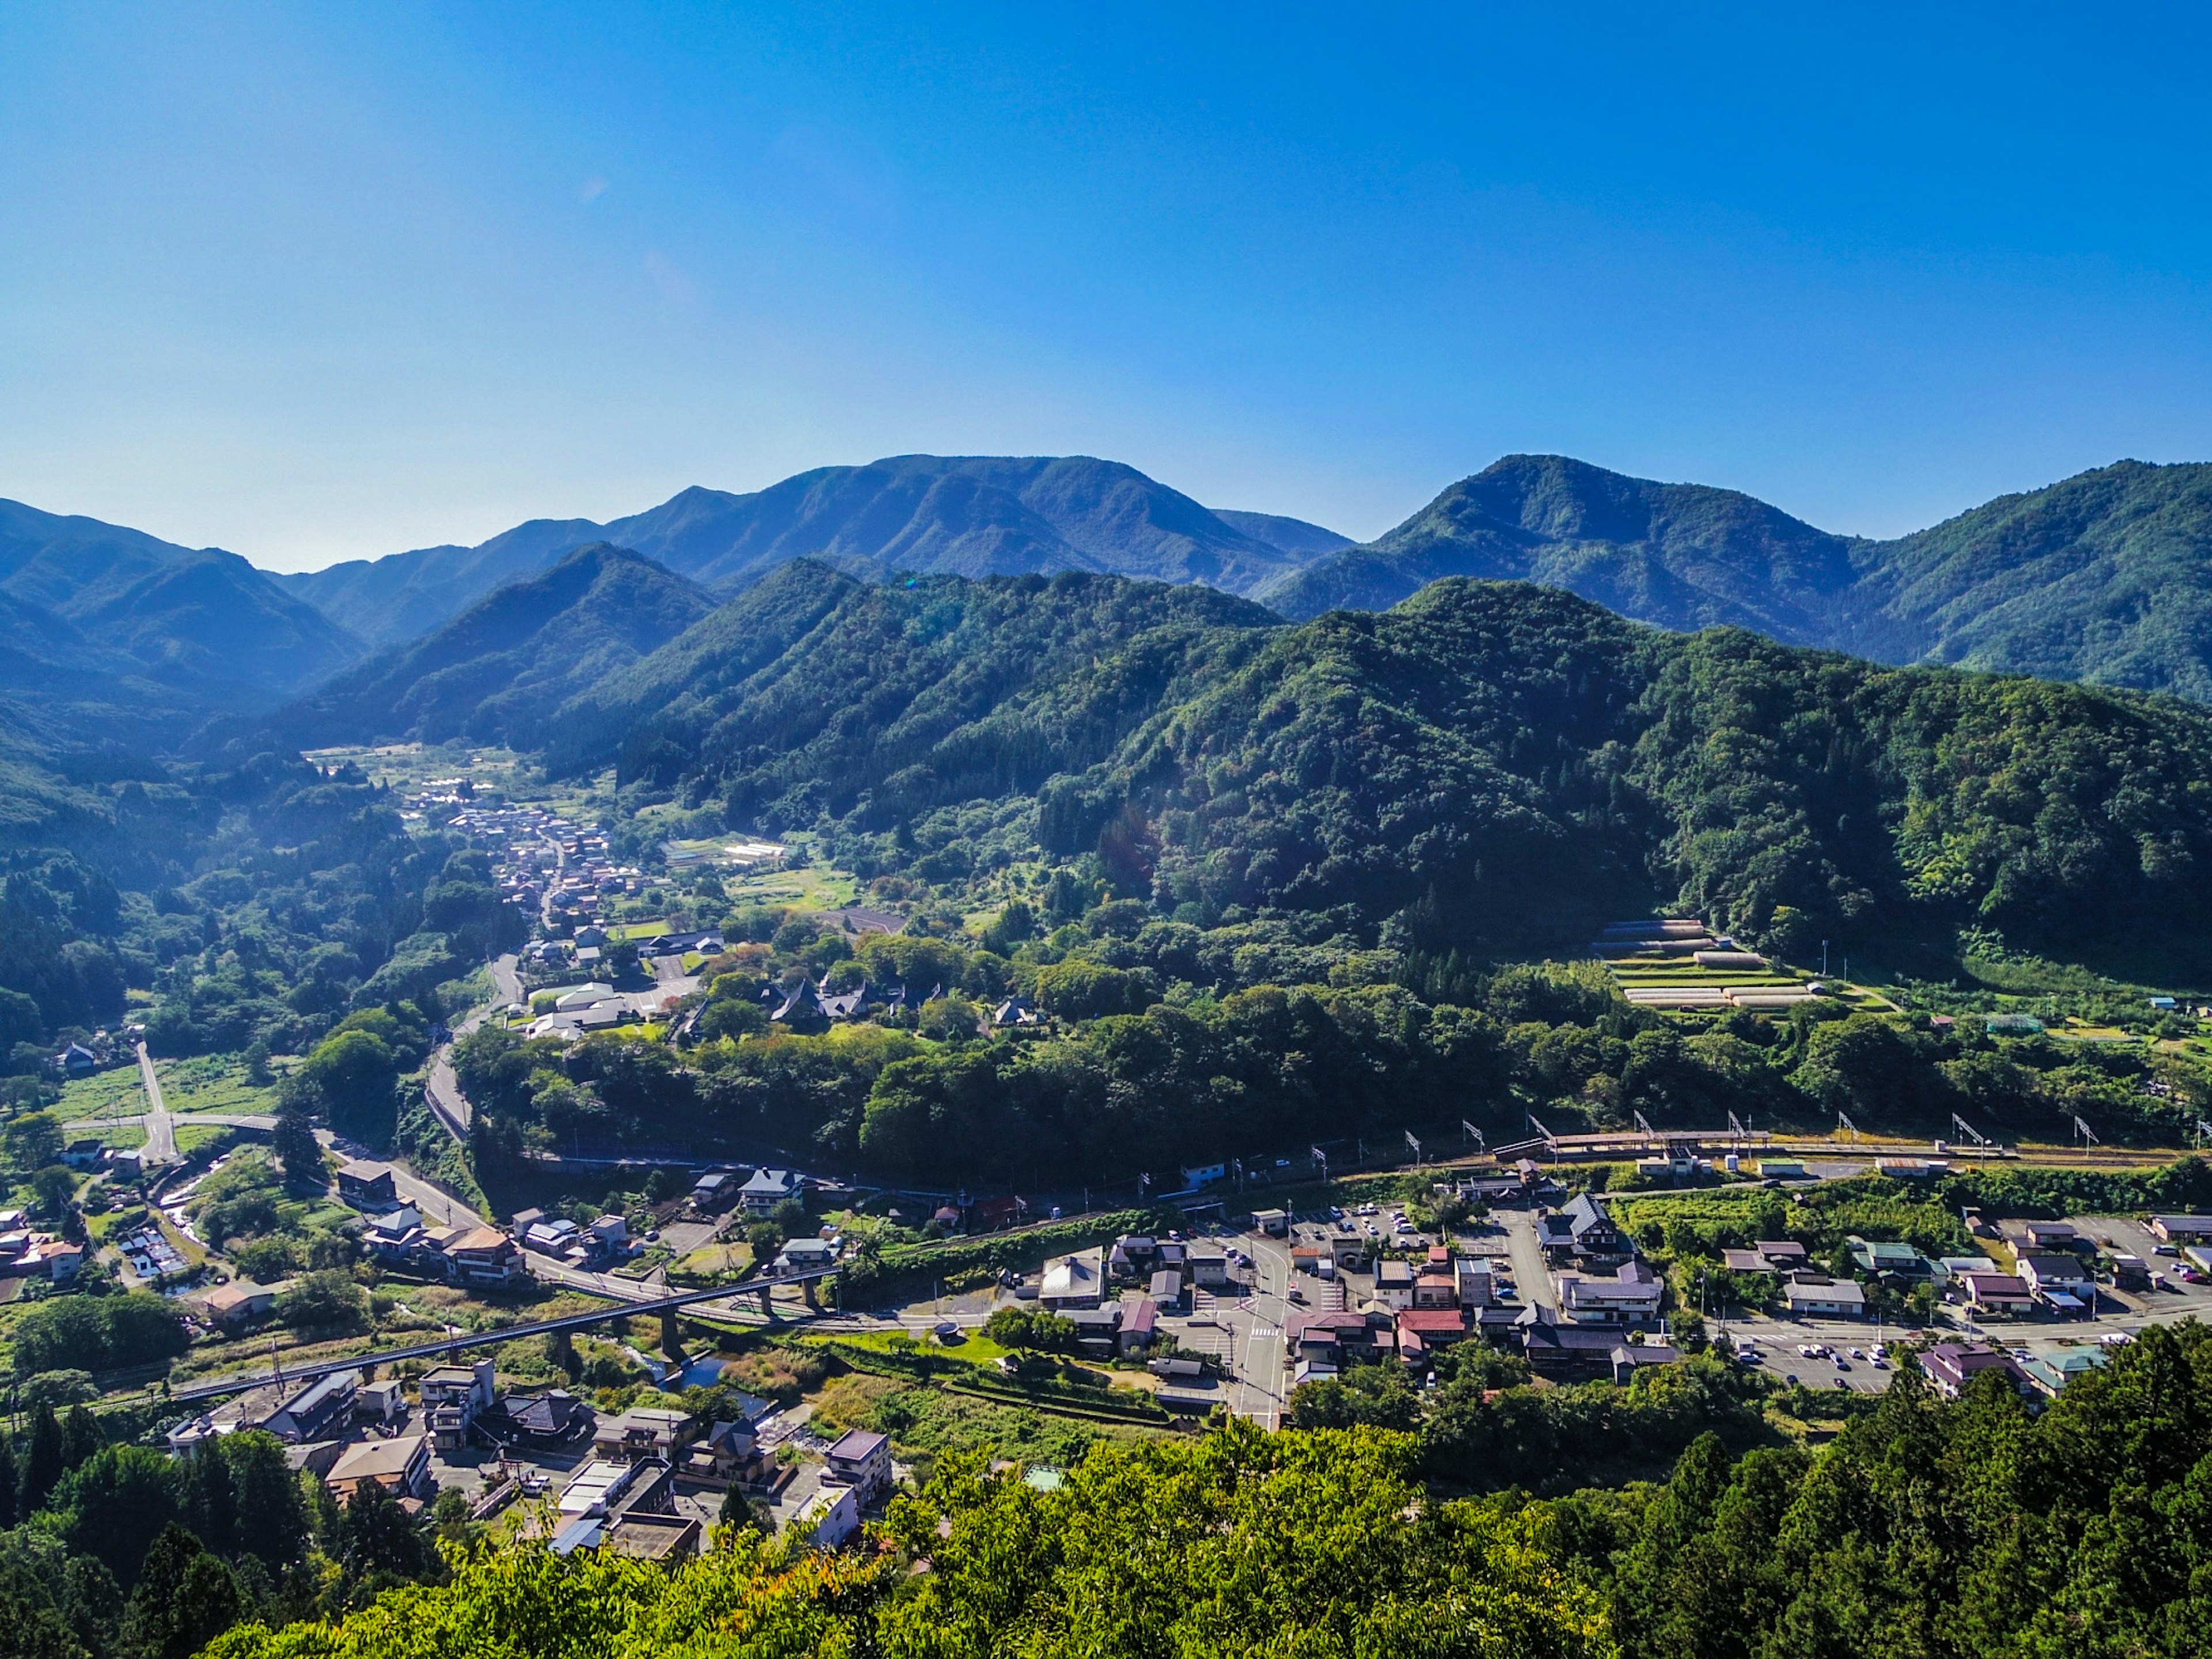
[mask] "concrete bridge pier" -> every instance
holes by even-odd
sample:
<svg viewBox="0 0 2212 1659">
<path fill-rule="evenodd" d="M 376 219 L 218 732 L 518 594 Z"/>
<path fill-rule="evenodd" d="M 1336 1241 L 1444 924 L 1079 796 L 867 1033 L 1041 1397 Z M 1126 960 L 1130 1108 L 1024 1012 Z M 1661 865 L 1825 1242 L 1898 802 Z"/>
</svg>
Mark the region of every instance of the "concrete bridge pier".
<svg viewBox="0 0 2212 1659">
<path fill-rule="evenodd" d="M 680 1322 L 676 1310 L 666 1310 L 661 1314 L 661 1351 L 672 1364 L 680 1366 L 685 1362 L 681 1345 Z"/>
<path fill-rule="evenodd" d="M 775 1320 L 775 1313 L 772 1299 L 772 1287 L 763 1286 L 759 1292 L 762 1310 L 764 1317 L 771 1322 Z"/>
</svg>

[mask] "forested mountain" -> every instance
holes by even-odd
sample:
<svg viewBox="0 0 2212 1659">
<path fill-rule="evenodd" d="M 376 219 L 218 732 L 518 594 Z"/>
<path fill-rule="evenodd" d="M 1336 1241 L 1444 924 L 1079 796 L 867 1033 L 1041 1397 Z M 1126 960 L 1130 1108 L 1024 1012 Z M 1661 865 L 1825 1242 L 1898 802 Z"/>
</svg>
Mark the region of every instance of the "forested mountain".
<svg viewBox="0 0 2212 1659">
<path fill-rule="evenodd" d="M 699 586 L 638 556 L 602 543 L 579 549 L 543 574 L 500 588 L 422 641 L 385 651 L 282 711 L 269 724 L 286 742 L 307 746 L 395 740 L 444 741 L 454 738 L 533 747 L 544 739 L 544 719 L 561 704 L 617 674 L 672 639 L 716 607 Z"/>
<path fill-rule="evenodd" d="M 1430 580 L 1451 576 L 1533 580 L 1571 590 L 1638 620 L 1682 630 L 1723 623 L 1747 627 L 1786 641 L 1821 641 L 1824 610 L 1857 578 L 1848 539 L 1827 534 L 1740 493 L 1701 486 L 1654 483 L 1557 456 L 1511 456 L 1450 487 L 1419 514 L 1372 544 L 1337 552 L 1264 585 L 1255 596 L 1292 618 L 1304 619 L 1336 608 L 1384 610 Z"/>
<path fill-rule="evenodd" d="M 1452 486 L 1418 514 L 1372 544 L 1344 549 L 1265 582 L 1254 595 L 1294 619 L 1335 608 L 1386 609 L 1428 581 L 1451 575 L 1528 580 L 1563 586 L 1638 620 L 1679 629 L 1733 623 L 1793 642 L 1822 645 L 1890 662 L 1932 662 L 2156 690 L 2212 701 L 2212 465 L 2118 463 L 2027 494 L 2002 498 L 1930 529 L 1887 543 L 1829 535 L 1738 492 L 1634 479 L 1561 457 L 1511 456 Z"/>
<path fill-rule="evenodd" d="M 1899 652 L 1968 666 L 2166 690 L 2212 702 L 2212 464 L 2156 465 L 2126 460 L 2033 492 L 2003 497 L 1925 531 L 1870 549 L 1858 605 L 1896 622 Z"/>
<path fill-rule="evenodd" d="M 10 602 L 9 645 L 31 659 L 69 665 L 73 676 L 135 676 L 167 688 L 170 697 L 207 708 L 264 707 L 325 678 L 362 655 L 362 641 L 239 556 L 217 550 L 191 550 L 90 519 L 49 514 L 13 501 L 0 501 L 0 594 Z"/>
<path fill-rule="evenodd" d="M 550 724 L 556 767 L 618 763 L 623 774 L 763 829 L 820 828 L 864 873 L 906 871 L 938 883 L 1017 858 L 1092 859 L 1119 889 L 1209 917 L 1254 905 L 1392 918 L 1399 941 L 1500 953 L 1579 947 L 1601 916 L 1661 900 L 1791 954 L 1832 939 L 1934 936 L 1968 922 L 2072 954 L 2188 946 L 2203 931 L 2198 868 L 2212 855 L 2212 714 L 2180 701 L 2037 681 L 1879 666 L 1724 629 L 1684 635 L 1640 628 L 1557 588 L 1446 580 L 1385 614 L 1337 613 L 1292 628 L 1230 596 L 1079 574 L 870 586 L 810 565 L 784 571 L 576 702 Z"/>
<path fill-rule="evenodd" d="M 1270 514 L 1216 508 L 1213 515 L 1237 530 L 1296 559 L 1306 559 L 1354 545 L 1352 538 L 1304 520 Z"/>
<path fill-rule="evenodd" d="M 1079 569 L 1211 585 L 1241 592 L 1346 540 L 1316 526 L 1265 514 L 1219 515 L 1127 465 L 1089 458 L 957 458 L 904 455 L 860 465 L 817 468 L 749 495 L 690 488 L 653 509 L 602 526 L 582 520 L 533 520 L 475 548 L 434 548 L 277 580 L 365 637 L 383 644 L 421 635 L 499 582 L 541 567 L 576 544 L 600 539 L 633 550 L 725 593 L 797 556 L 872 562 L 896 571 L 976 575 Z"/>
</svg>

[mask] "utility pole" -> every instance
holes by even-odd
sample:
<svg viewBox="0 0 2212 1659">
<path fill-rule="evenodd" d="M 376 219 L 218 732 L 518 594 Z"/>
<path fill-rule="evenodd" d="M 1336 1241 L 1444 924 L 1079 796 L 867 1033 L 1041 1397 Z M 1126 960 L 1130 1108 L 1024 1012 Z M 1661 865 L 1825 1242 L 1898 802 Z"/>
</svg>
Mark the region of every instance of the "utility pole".
<svg viewBox="0 0 2212 1659">
<path fill-rule="evenodd" d="M 1821 943 L 1821 971 L 1824 978 L 1828 975 L 1828 951 L 1829 941 L 1824 939 Z"/>
</svg>

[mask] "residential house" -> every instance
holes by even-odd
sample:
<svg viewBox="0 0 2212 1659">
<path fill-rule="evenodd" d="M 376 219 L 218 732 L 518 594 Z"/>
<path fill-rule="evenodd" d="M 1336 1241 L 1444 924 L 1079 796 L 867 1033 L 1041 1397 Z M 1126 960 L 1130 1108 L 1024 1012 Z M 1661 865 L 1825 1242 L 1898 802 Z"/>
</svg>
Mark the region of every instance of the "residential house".
<svg viewBox="0 0 2212 1659">
<path fill-rule="evenodd" d="M 1060 1307 L 1058 1315 L 1073 1327 L 1078 1348 L 1096 1358 L 1106 1358 L 1118 1348 L 1124 1308 L 1118 1303 L 1091 1308 L 1072 1305 Z"/>
<path fill-rule="evenodd" d="M 1334 1276 L 1334 1259 L 1318 1245 L 1308 1243 L 1293 1244 L 1289 1253 L 1292 1273 L 1319 1276 Z"/>
<path fill-rule="evenodd" d="M 781 1275 L 835 1267 L 842 1253 L 842 1237 L 834 1236 L 829 1238 L 795 1238 L 787 1241 L 773 1266 L 774 1272 Z"/>
<path fill-rule="evenodd" d="M 599 1424 L 594 1438 L 594 1455 L 601 1460 L 632 1462 L 654 1458 L 673 1465 L 681 1449 L 695 1437 L 700 1426 L 690 1413 L 677 1409 L 636 1406 L 626 1413 Z"/>
<path fill-rule="evenodd" d="M 477 1419 L 480 1429 L 499 1443 L 546 1449 L 572 1442 L 596 1421 L 592 1409 L 566 1391 L 556 1389 L 529 1395 L 511 1395 Z"/>
<path fill-rule="evenodd" d="M 802 1539 L 815 1548 L 827 1551 L 841 1548 L 860 1532 L 861 1522 L 854 1488 L 824 1482 L 784 1527 L 784 1535 Z"/>
<path fill-rule="evenodd" d="M 1597 1325 L 1580 1326 L 1562 1322 L 1555 1310 L 1531 1304 L 1516 1316 L 1514 1326 L 1532 1369 L 1538 1375 L 1554 1381 L 1605 1376 L 1611 1371 L 1613 1350 L 1621 1343 L 1616 1330 Z"/>
<path fill-rule="evenodd" d="M 1457 1277 L 1449 1273 L 1430 1267 L 1416 1274 L 1413 1284 L 1412 1306 L 1415 1309 L 1456 1309 L 1459 1305 Z"/>
<path fill-rule="evenodd" d="M 520 1239 L 525 1249 L 559 1260 L 564 1260 L 580 1249 L 583 1231 L 573 1221 L 564 1217 L 538 1219 L 520 1229 Z"/>
<path fill-rule="evenodd" d="M 1681 1358 L 1679 1351 L 1670 1346 L 1660 1344 L 1623 1344 L 1614 1346 L 1610 1354 L 1613 1381 L 1618 1384 L 1626 1385 L 1638 1369 L 1675 1363 Z"/>
<path fill-rule="evenodd" d="M 362 1374 L 348 1369 L 299 1384 L 278 1385 L 259 1398 L 252 1414 L 242 1413 L 235 1420 L 236 1428 L 264 1430 L 292 1444 L 325 1438 L 349 1416 Z M 212 1415 L 219 1430 L 224 1415 L 219 1411 Z"/>
<path fill-rule="evenodd" d="M 1123 1303 L 1123 1316 L 1117 1334 L 1117 1345 L 1123 1358 L 1138 1358 L 1154 1343 L 1158 1334 L 1158 1304 L 1154 1297 L 1148 1296 L 1132 1296 Z"/>
<path fill-rule="evenodd" d="M 243 1280 L 236 1280 L 212 1288 L 199 1301 L 210 1323 L 228 1331 L 240 1328 L 272 1313 L 277 1296 L 277 1289 Z"/>
<path fill-rule="evenodd" d="M 406 1266 L 420 1250 L 426 1237 L 419 1212 L 411 1207 L 403 1207 L 387 1212 L 368 1221 L 362 1231 L 361 1242 L 365 1251 L 385 1266 Z"/>
<path fill-rule="evenodd" d="M 1465 1339 L 1470 1333 L 1470 1323 L 1465 1312 L 1457 1309 L 1408 1309 L 1396 1315 L 1395 1326 L 1399 1357 L 1409 1364 L 1424 1362 L 1429 1351 Z"/>
<path fill-rule="evenodd" d="M 1908 1243 L 1862 1238 L 1855 1235 L 1849 1237 L 1846 1244 L 1854 1261 L 1863 1271 L 1881 1276 L 1910 1279 L 1927 1278 L 1932 1270 L 1927 1259 Z"/>
<path fill-rule="evenodd" d="M 854 1428 L 831 1444 L 824 1454 L 826 1467 L 823 1478 L 825 1484 L 833 1483 L 851 1488 L 860 1509 L 872 1508 L 889 1498 L 894 1484 L 890 1443 L 887 1435 Z"/>
<path fill-rule="evenodd" d="M 2177 1214 L 2173 1215 L 2153 1215 L 2148 1224 L 2149 1231 L 2162 1242 L 2168 1243 L 2198 1243 L 2212 1242 L 2212 1215 Z"/>
<path fill-rule="evenodd" d="M 1376 1262 L 1374 1300 L 1382 1307 L 1395 1310 L 1409 1310 L 1413 1306 L 1414 1271 L 1412 1264 L 1401 1259 L 1387 1258 Z"/>
<path fill-rule="evenodd" d="M 2021 1369 L 2031 1384 L 2048 1397 L 2054 1398 L 2075 1377 L 2102 1368 L 2111 1362 L 2111 1350 L 2098 1346 L 2072 1349 L 2033 1358 L 2022 1363 Z"/>
<path fill-rule="evenodd" d="M 448 1455 L 464 1449 L 473 1437 L 478 1416 L 492 1408 L 495 1398 L 493 1361 L 485 1358 L 471 1366 L 453 1365 L 438 1367 L 422 1375 L 417 1385 L 425 1427 L 431 1432 L 435 1449 Z"/>
<path fill-rule="evenodd" d="M 1632 1249 L 1603 1205 L 1594 1194 L 1580 1194 L 1562 1210 L 1542 1217 L 1539 1229 L 1547 1255 L 1555 1264 L 1573 1266 L 1585 1270 L 1613 1268 L 1632 1255 Z"/>
<path fill-rule="evenodd" d="M 398 1205 L 395 1170 L 387 1164 L 355 1160 L 340 1165 L 336 1181 L 340 1199 L 360 1209 L 380 1211 L 393 1208 Z"/>
<path fill-rule="evenodd" d="M 1784 1287 L 1784 1296 L 1788 1312 L 1792 1317 L 1863 1318 L 1866 1297 L 1863 1287 L 1856 1280 L 1832 1279 L 1808 1273 L 1792 1275 Z"/>
<path fill-rule="evenodd" d="M 1457 1304 L 1463 1308 L 1480 1308 L 1491 1305 L 1495 1298 L 1492 1273 L 1487 1261 L 1481 1258 L 1461 1257 L 1454 1264 Z"/>
<path fill-rule="evenodd" d="M 734 1201 L 740 1183 L 735 1170 L 725 1166 L 705 1170 L 695 1182 L 690 1197 L 691 1206 L 702 1214 L 718 1214 Z"/>
<path fill-rule="evenodd" d="M 1060 1314 L 1077 1309 L 1097 1309 L 1103 1294 L 1103 1271 L 1101 1253 L 1093 1251 L 1070 1255 L 1050 1263 L 1042 1276 L 1037 1298 L 1042 1307 Z"/>
<path fill-rule="evenodd" d="M 60 1155 L 60 1162 L 73 1170 L 84 1170 L 98 1168 L 103 1151 L 103 1142 L 97 1137 L 84 1137 L 68 1142 Z"/>
<path fill-rule="evenodd" d="M 2083 1243 L 2077 1229 L 2070 1223 L 2063 1221 L 2030 1221 L 2025 1224 L 2024 1231 L 2030 1249 L 2035 1250 L 2074 1250 L 2081 1248 Z"/>
<path fill-rule="evenodd" d="M 2016 1389 L 2028 1385 L 2027 1375 L 2010 1355 L 1982 1343 L 1938 1343 L 1917 1355 L 1919 1367 L 1938 1392 L 1951 1399 L 1959 1398 L 1971 1377 L 1984 1370 L 1996 1370 L 2004 1375 Z"/>
<path fill-rule="evenodd" d="M 2148 1265 L 2142 1257 L 2131 1254 L 2119 1253 L 2112 1257 L 2113 1283 L 2116 1288 L 2140 1291 L 2148 1291 L 2151 1285 Z"/>
<path fill-rule="evenodd" d="M 1632 1260 L 1622 1262 L 1613 1275 L 1607 1278 L 1563 1270 L 1555 1278 L 1560 1309 L 1572 1322 L 1586 1324 L 1634 1325 L 1657 1320 L 1664 1288 L 1656 1273 L 1644 1262 Z"/>
<path fill-rule="evenodd" d="M 1941 1257 L 1934 1263 L 1934 1276 L 1938 1282 L 1948 1285 L 1954 1283 L 1968 1273 L 1996 1274 L 2002 1272 L 1995 1260 L 1984 1256 Z"/>
<path fill-rule="evenodd" d="M 2093 1277 L 2078 1255 L 2053 1253 L 2033 1254 L 2022 1252 L 2018 1257 L 2018 1275 L 2033 1296 L 2060 1314 L 2072 1316 L 2093 1312 L 2096 1304 L 2096 1291 Z"/>
<path fill-rule="evenodd" d="M 1182 1274 L 1173 1269 L 1164 1268 L 1152 1274 L 1149 1282 L 1149 1298 L 1158 1306 L 1179 1311 L 1184 1307 L 1184 1287 Z"/>
<path fill-rule="evenodd" d="M 785 1201 L 797 1196 L 799 1190 L 799 1176 L 789 1170 L 760 1168 L 739 1187 L 738 1196 L 740 1206 L 748 1213 L 766 1214 Z"/>
<path fill-rule="evenodd" d="M 342 1505 L 351 1498 L 356 1490 L 367 1483 L 379 1486 L 395 1497 L 421 1498 L 427 1495 L 431 1483 L 430 1456 L 431 1439 L 426 1433 L 366 1442 L 351 1447 L 342 1454 L 325 1478 L 326 1486 Z"/>
<path fill-rule="evenodd" d="M 1230 1285 L 1229 1262 L 1225 1251 L 1217 1247 L 1197 1245 L 1189 1249 L 1187 1262 L 1192 1284 L 1196 1287 L 1213 1291 L 1228 1288 Z"/>
<path fill-rule="evenodd" d="M 527 1279 L 532 1275 L 520 1249 L 507 1235 L 494 1228 L 481 1226 L 464 1231 L 447 1243 L 442 1252 L 450 1276 L 458 1282 L 481 1287 L 502 1287 Z"/>
<path fill-rule="evenodd" d="M 2021 1316 L 2032 1312 L 2035 1301 L 2027 1284 L 2016 1275 L 1974 1273 L 1961 1275 L 1957 1281 L 1968 1304 L 1984 1316 Z"/>
<path fill-rule="evenodd" d="M 356 1391 L 353 1404 L 355 1422 L 376 1425 L 388 1425 L 403 1419 L 406 1408 L 404 1385 L 395 1378 L 364 1385 Z"/>
</svg>

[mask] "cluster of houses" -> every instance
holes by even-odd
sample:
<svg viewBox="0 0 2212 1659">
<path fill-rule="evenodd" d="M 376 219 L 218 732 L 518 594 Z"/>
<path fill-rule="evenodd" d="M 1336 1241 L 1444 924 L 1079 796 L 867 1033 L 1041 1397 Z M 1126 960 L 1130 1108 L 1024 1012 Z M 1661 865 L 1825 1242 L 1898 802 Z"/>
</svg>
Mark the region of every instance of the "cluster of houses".
<svg viewBox="0 0 2212 1659">
<path fill-rule="evenodd" d="M 2112 1350 L 2104 1346 L 2084 1346 L 2023 1358 L 1986 1342 L 1942 1342 L 1917 1352 L 1919 1368 L 1938 1393 L 1949 1399 L 1959 1399 L 1973 1377 L 1984 1371 L 1996 1371 L 2016 1392 L 2031 1398 L 2055 1399 L 2072 1379 L 2109 1364 Z"/>
<path fill-rule="evenodd" d="M 1125 1234 L 1107 1247 L 1073 1254 L 1048 1262 L 1035 1292 L 1038 1305 L 1076 1326 L 1080 1351 L 1097 1358 L 1143 1356 L 1158 1340 L 1160 1316 L 1189 1312 L 1197 1292 L 1211 1293 L 1232 1288 L 1227 1250 L 1211 1243 Z"/>
<path fill-rule="evenodd" d="M 59 1284 L 73 1283 L 81 1269 L 85 1254 L 84 1249 L 54 1234 L 31 1229 L 25 1211 L 11 1209 L 0 1212 L 0 1279 L 25 1278 Z"/>
<path fill-rule="evenodd" d="M 639 891 L 644 877 L 636 866 L 617 865 L 610 859 L 605 837 L 544 807 L 529 804 L 477 803 L 470 788 L 465 796 L 459 792 L 467 780 L 454 780 L 455 787 L 441 802 L 434 784 L 422 797 L 403 803 L 404 811 L 422 811 L 435 804 L 459 805 L 447 827 L 493 854 L 497 883 L 504 896 L 529 913 L 590 920 L 605 897 Z"/>
<path fill-rule="evenodd" d="M 517 1285 L 532 1276 L 517 1242 L 502 1230 L 482 1224 L 463 1227 L 428 1225 L 420 1212 L 398 1200 L 395 1170 L 388 1164 L 358 1159 L 342 1165 L 337 1176 L 340 1198 L 368 1213 L 360 1243 L 369 1256 L 386 1267 L 478 1290 L 496 1290 Z"/>
<path fill-rule="evenodd" d="M 545 1484 L 539 1462 L 574 1466 L 554 1498 L 551 1547 L 558 1554 L 592 1547 L 669 1561 L 697 1553 L 702 1541 L 698 1522 L 675 1514 L 677 1493 L 729 1491 L 774 1499 L 794 1475 L 761 1443 L 761 1430 L 776 1407 L 750 1395 L 729 1395 L 730 1418 L 702 1419 L 677 1407 L 642 1406 L 605 1418 L 562 1389 L 501 1396 L 490 1359 L 435 1367 L 416 1378 L 413 1403 L 401 1381 L 368 1382 L 361 1370 L 345 1370 L 295 1383 L 278 1382 L 237 1397 L 168 1431 L 169 1447 L 180 1455 L 203 1441 L 244 1430 L 261 1430 L 284 1442 L 291 1466 L 320 1479 L 341 1504 L 365 1484 L 378 1485 L 415 1515 L 435 1492 L 434 1458 L 459 1462 L 477 1448 L 497 1449 L 497 1474 L 475 1506 L 479 1517 Z M 830 1449 L 822 1486 L 831 1495 L 805 1524 L 828 1547 L 843 1543 L 858 1527 L 860 1510 L 880 1504 L 893 1484 L 888 1439 L 849 1434 Z"/>
<path fill-rule="evenodd" d="M 802 979 L 788 990 L 770 984 L 760 993 L 761 1007 L 768 1011 L 772 1022 L 801 1030 L 819 1029 L 833 1022 L 880 1014 L 895 1015 L 944 998 L 947 993 L 940 983 L 924 994 L 912 994 L 902 981 L 881 988 L 865 982 L 838 993 L 829 990 L 830 976 L 826 974 L 818 982 Z M 987 1013 L 982 1023 L 989 1027 L 1007 1029 L 1039 1024 L 1041 1017 L 1025 998 L 1012 995 L 1001 1000 Z"/>
</svg>

